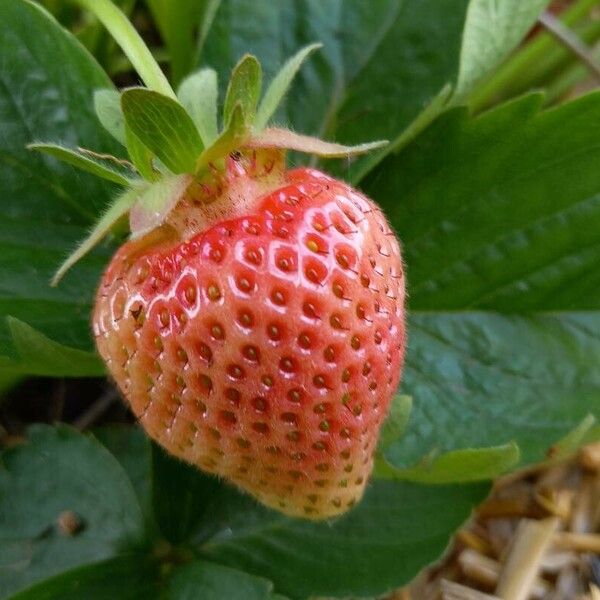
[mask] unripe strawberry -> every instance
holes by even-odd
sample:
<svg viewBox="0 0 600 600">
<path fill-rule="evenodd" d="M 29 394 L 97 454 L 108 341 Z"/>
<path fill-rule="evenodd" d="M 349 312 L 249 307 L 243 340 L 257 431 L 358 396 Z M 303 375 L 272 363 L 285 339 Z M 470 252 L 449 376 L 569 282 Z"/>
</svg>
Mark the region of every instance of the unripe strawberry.
<svg viewBox="0 0 600 600">
<path fill-rule="evenodd" d="M 66 264 L 67 268 L 120 217 L 129 213 L 133 237 L 116 252 L 101 281 L 92 318 L 97 347 L 111 374 L 146 432 L 170 453 L 242 488 L 265 504 L 290 515 L 319 520 L 345 512 L 361 498 L 371 472 L 380 428 L 398 384 L 405 345 L 404 303 L 405 286 L 399 245 L 378 205 L 353 188 L 314 169 L 285 170 L 285 148 L 331 156 L 348 155 L 374 147 L 347 148 L 254 123 L 257 93 L 247 91 L 261 74 L 254 57 L 245 57 L 235 70 L 225 103 L 224 130 L 216 140 L 199 139 L 194 123 L 176 101 L 147 90 L 126 90 L 122 99 L 128 149 L 138 169 L 149 182 L 125 182 L 132 187 L 110 208 L 88 240 Z M 266 109 L 257 111 L 257 122 L 274 109 L 271 89 Z M 297 56 L 284 67 L 284 79 L 301 64 Z M 200 117 L 198 131 L 206 124 Z"/>
<path fill-rule="evenodd" d="M 309 168 L 282 173 L 281 186 L 266 195 L 243 199 L 244 213 L 225 220 L 205 218 L 206 226 L 188 239 L 170 238 L 126 243 L 112 260 L 99 290 L 94 317 L 94 332 L 101 355 L 145 430 L 172 454 L 239 485 L 266 504 L 293 515 L 321 518 L 343 512 L 361 497 L 371 470 L 379 429 L 398 381 L 404 346 L 404 282 L 398 244 L 378 206 L 348 186 Z M 252 187 L 234 180 L 249 177 L 239 156 L 226 184 L 241 188 Z"/>
</svg>

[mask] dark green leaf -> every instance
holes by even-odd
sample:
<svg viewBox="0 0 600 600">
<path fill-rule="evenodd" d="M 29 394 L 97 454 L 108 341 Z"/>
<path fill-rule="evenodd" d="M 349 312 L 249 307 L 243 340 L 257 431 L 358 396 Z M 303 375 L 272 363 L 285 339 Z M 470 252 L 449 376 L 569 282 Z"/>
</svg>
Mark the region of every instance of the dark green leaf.
<svg viewBox="0 0 600 600">
<path fill-rule="evenodd" d="M 195 548 L 202 557 L 274 581 L 276 590 L 295 598 L 305 598 L 310 595 L 375 595 L 402 584 L 414 576 L 418 569 L 436 558 L 442 552 L 455 528 L 467 518 L 473 506 L 485 496 L 489 488 L 483 484 L 431 487 L 399 482 L 376 482 L 370 486 L 363 501 L 345 517 L 326 523 L 318 523 L 288 518 L 256 504 L 252 499 L 220 481 L 168 456 L 156 446 L 153 450 L 153 502 L 157 522 L 167 539 Z M 129 472 L 140 474 L 148 468 L 131 467 L 136 452 L 139 463 L 148 464 L 149 454 L 137 432 L 133 432 L 136 442 L 127 446 L 122 440 L 110 448 L 127 448 L 116 452 Z M 232 581 L 238 581 L 239 574 L 231 572 Z"/>
<path fill-rule="evenodd" d="M 100 376 L 105 374 L 105 367 L 97 354 L 65 346 L 51 340 L 25 323 L 13 317 L 8 317 L 7 321 L 17 356 L 12 359 L 0 356 L 0 370 L 22 375 L 33 374 L 40 376 L 52 376 L 77 377 L 95 375 Z"/>
<path fill-rule="evenodd" d="M 383 163 L 362 186 L 383 206 L 404 242 L 412 308 L 416 310 L 436 310 L 487 309 L 511 312 L 562 310 L 597 310 L 600 306 L 600 230 L 596 225 L 600 216 L 600 172 L 596 167 L 600 158 L 600 93 L 593 93 L 563 107 L 539 113 L 541 98 L 535 95 L 507 104 L 476 119 L 469 119 L 460 108 L 447 114 L 404 151 Z"/>
<path fill-rule="evenodd" d="M 234 109 L 238 106 L 241 108 L 244 120 L 248 125 L 253 122 L 262 87 L 262 70 L 260 64 L 254 56 L 246 54 L 240 60 L 233 70 L 226 93 L 224 104 L 223 115 L 224 127 L 227 128 L 232 117 Z"/>
<path fill-rule="evenodd" d="M 125 555 L 101 562 L 77 568 L 39 583 L 25 590 L 10 597 L 10 600 L 120 600 L 145 600 L 158 597 L 159 591 L 158 567 L 143 556 L 129 556 Z"/>
<path fill-rule="evenodd" d="M 318 596 L 353 597 L 376 596 L 407 583 L 422 567 L 436 559 L 447 545 L 450 535 L 468 516 L 474 506 L 484 498 L 490 487 L 480 484 L 433 487 L 397 482 L 377 481 L 370 486 L 362 502 L 347 515 L 329 523 L 312 523 L 304 520 L 290 519 L 256 505 L 253 501 L 226 488 L 214 497 L 207 510 L 210 518 L 198 532 L 195 546 L 206 557 L 272 580 L 277 590 L 296 599 Z"/>
<path fill-rule="evenodd" d="M 176 569 L 170 579 L 165 596 L 166 600 L 225 600 L 286 600 L 281 596 L 275 595 L 272 590 L 273 586 L 269 581 L 233 569 L 208 562 L 196 561 L 190 565 Z"/>
<path fill-rule="evenodd" d="M 141 428 L 127 425 L 115 425 L 113 426 L 104 426 L 93 430 L 94 435 L 117 459 L 127 474 L 137 495 L 139 504 L 148 523 L 152 526 L 153 515 L 152 500 L 153 478 L 153 468 L 151 456 L 151 446 L 147 436 Z"/>
<path fill-rule="evenodd" d="M 155 156 L 159 159 L 175 174 L 193 172 L 196 161 L 203 149 L 203 145 L 195 125 L 185 109 L 177 102 L 166 96 L 144 88 L 133 88 L 123 92 L 121 102 L 127 126 Z"/>
<path fill-rule="evenodd" d="M 130 481 L 114 457 L 98 442 L 66 427 L 54 429 L 44 426 L 33 427 L 25 444 L 3 452 L 0 458 L 0 597 L 22 589 L 42 579 L 77 566 L 102 560 L 132 551 L 140 545 L 144 536 L 142 514 Z M 71 511 L 81 527 L 71 535 L 62 532 L 57 520 L 66 511 Z"/>
<path fill-rule="evenodd" d="M 547 448 L 590 413 L 600 415 L 600 374 L 596 358 L 600 352 L 600 228 L 600 171 L 596 168 L 600 158 L 600 94 L 595 93 L 551 111 L 539 113 L 540 97 L 534 96 L 510 103 L 473 120 L 460 109 L 446 114 L 402 152 L 385 160 L 364 182 L 365 190 L 381 204 L 403 240 L 410 299 L 409 350 L 402 389 L 414 397 L 413 412 L 407 434 L 386 453 L 396 465 L 409 466 L 430 451 L 498 445 L 515 438 L 526 462 L 543 459 Z"/>
<path fill-rule="evenodd" d="M 52 289 L 49 284 L 51 277 L 67 254 L 86 233 L 98 214 L 117 190 L 116 186 L 27 150 L 26 145 L 38 139 L 58 140 L 72 147 L 86 147 L 118 156 L 119 146 L 99 125 L 93 109 L 93 89 L 111 87 L 111 83 L 94 61 L 71 35 L 66 33 L 37 5 L 19 0 L 0 0 L 0 46 L 2 50 L 0 75 L 0 219 L 0 355 L 16 356 L 5 317 L 11 315 L 30 325 L 53 341 L 85 350 L 92 348 L 89 326 L 89 309 L 100 271 L 110 250 L 105 247 L 81 263 L 72 277 L 68 277 L 60 288 Z"/>
<path fill-rule="evenodd" d="M 198 527 L 202 517 L 209 523 L 212 517 L 208 511 L 209 502 L 221 487 L 217 479 L 201 476 L 197 470 L 168 455 L 160 448 L 153 446 L 152 451 L 153 475 L 153 504 L 156 521 L 162 533 L 167 540 L 175 544 L 186 541 Z"/>
</svg>

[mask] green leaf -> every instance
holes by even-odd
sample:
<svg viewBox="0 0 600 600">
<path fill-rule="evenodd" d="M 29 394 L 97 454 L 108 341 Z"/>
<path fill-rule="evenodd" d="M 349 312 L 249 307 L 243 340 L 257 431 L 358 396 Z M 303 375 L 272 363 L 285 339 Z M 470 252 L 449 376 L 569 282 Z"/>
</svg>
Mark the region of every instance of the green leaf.
<svg viewBox="0 0 600 600">
<path fill-rule="evenodd" d="M 289 58 L 270 83 L 260 104 L 254 124 L 257 132 L 265 128 L 270 119 L 276 111 L 282 100 L 288 91 L 291 84 L 298 71 L 304 62 L 312 52 L 322 47 L 322 43 L 314 43 L 305 47 L 296 53 L 293 57 Z"/>
<path fill-rule="evenodd" d="M 455 92 L 456 101 L 463 100 L 481 79 L 499 65 L 520 42 L 535 23 L 539 15 L 551 0 L 504 0 L 500 2 L 493 0 L 470 0 L 463 33 L 459 69 Z"/>
<path fill-rule="evenodd" d="M 204 146 L 208 148 L 218 137 L 217 109 L 218 93 L 218 86 L 217 73 L 212 69 L 204 68 L 191 75 L 183 81 L 178 91 L 179 100 L 194 122 L 202 139 Z"/>
<path fill-rule="evenodd" d="M 111 237 L 82 262 L 57 290 L 49 287 L 49 281 L 64 257 L 87 232 L 103 209 L 118 191 L 116 185 L 62 164 L 52 158 L 28 151 L 26 146 L 37 139 L 60 140 L 72 147 L 87 147 L 99 152 L 118 156 L 122 149 L 99 125 L 93 107 L 93 90 L 112 86 L 111 82 L 91 57 L 71 35 L 63 30 L 39 5 L 19 0 L 0 0 L 0 36 L 2 51 L 0 71 L 0 220 L 0 354 L 18 360 L 5 316 L 10 315 L 28 324 L 54 342 L 90 352 L 93 348 L 89 324 L 90 307 L 101 271 L 114 247 Z M 97 365 L 92 365 L 91 374 L 98 374 Z M 20 364 L 19 369 L 27 370 L 27 365 Z"/>
<path fill-rule="evenodd" d="M 33 374 L 38 376 L 71 377 L 77 377 L 94 375 L 101 376 L 105 374 L 105 369 L 103 363 L 97 354 L 67 347 L 51 340 L 25 323 L 15 318 L 8 316 L 7 320 L 9 329 L 12 336 L 12 342 L 18 357 L 12 360 L 0 357 L 0 371 L 9 371 L 15 374 Z"/>
<path fill-rule="evenodd" d="M 513 442 L 501 446 L 481 448 L 467 448 L 455 450 L 437 456 L 433 453 L 423 458 L 417 465 L 407 468 L 398 468 L 393 466 L 381 455 L 377 457 L 374 473 L 376 478 L 398 480 L 432 484 L 462 483 L 495 479 L 517 465 L 519 461 L 520 455 L 518 446 Z"/>
<path fill-rule="evenodd" d="M 73 150 L 56 144 L 40 143 L 33 143 L 28 146 L 29 149 L 39 151 L 47 154 L 74 166 L 84 171 L 88 172 L 112 182 L 124 186 L 129 186 L 131 182 L 125 175 L 110 167 L 98 161 L 93 159 L 87 154 L 83 153 L 79 150 Z"/>
<path fill-rule="evenodd" d="M 61 558 L 56 565 L 48 558 L 45 572 L 27 570 L 28 581 L 20 580 L 7 588 L 8 581 L 0 576 L 0 596 L 54 574 L 65 573 L 46 583 L 55 594 L 69 593 L 75 585 L 111 590 L 109 579 L 119 580 L 137 563 L 144 577 L 133 577 L 124 597 L 137 598 L 140 592 L 152 597 L 148 589 L 156 580 L 147 560 L 160 562 L 157 568 L 166 578 L 166 598 L 206 597 L 235 598 L 235 594 L 272 600 L 285 600 L 272 592 L 271 580 L 277 591 L 298 599 L 314 595 L 353 596 L 374 596 L 401 585 L 413 577 L 417 570 L 441 555 L 452 533 L 490 489 L 483 484 L 431 487 L 401 482 L 379 481 L 370 486 L 363 501 L 347 515 L 325 524 L 287 518 L 256 504 L 251 498 L 154 448 L 151 454 L 148 439 L 136 429 L 104 430 L 97 434 L 114 453 L 136 485 L 137 499 L 120 466 L 96 440 L 63 427 L 56 430 L 46 427 L 34 429 L 28 445 L 5 452 L 3 458 L 9 472 L 19 477 L 36 477 L 35 487 L 25 480 L 21 486 L 0 474 L 0 514 L 8 514 L 12 528 L 18 522 L 32 526 L 33 535 L 44 529 L 46 521 L 53 522 L 57 508 L 69 507 L 82 517 L 87 526 L 70 539 L 46 534 L 37 550 L 54 541 L 73 551 L 69 561 L 63 555 L 63 546 L 52 546 L 44 556 Z M 147 507 L 151 487 L 153 508 L 161 531 L 154 534 L 153 517 L 146 518 L 146 535 L 119 536 L 123 526 L 114 527 L 113 512 L 125 520 L 135 513 L 135 533 L 142 519 L 139 504 Z M 0 565 L 16 563 L 20 557 L 18 544 L 6 545 L 0 536 Z M 87 533 L 86 544 L 93 542 L 103 549 L 90 559 L 91 549 L 81 541 Z M 114 534 L 117 541 L 106 549 L 101 541 Z M 188 548 L 199 555 L 190 565 L 172 568 L 193 558 Z M 160 541 L 164 535 L 181 545 L 177 548 Z M 19 514 L 19 521 L 10 513 L 2 513 L 6 504 Z M 156 534 L 155 544 L 140 541 Z M 102 465 L 89 462 L 90 457 L 102 458 Z M 53 470 L 47 468 L 48 457 L 52 457 Z M 91 565 L 76 571 L 69 570 L 82 565 Z M 103 524 L 100 535 L 94 528 Z M 107 579 L 100 585 L 103 571 Z"/>
<path fill-rule="evenodd" d="M 600 158 L 600 94 L 595 93 L 551 111 L 539 113 L 540 97 L 531 95 L 470 120 L 460 108 L 445 114 L 399 154 L 389 156 L 363 181 L 363 189 L 381 204 L 403 242 L 409 288 L 409 347 L 402 390 L 414 398 L 411 424 L 405 436 L 385 453 L 398 467 L 410 465 L 435 448 L 441 451 L 503 444 L 513 438 L 522 450 L 524 463 L 542 459 L 549 446 L 590 413 L 600 415 L 600 377 L 595 358 L 600 351 L 600 286 L 600 232 L 595 224 L 600 220 L 600 173 L 596 167 Z"/>
<path fill-rule="evenodd" d="M 94 92 L 94 108 L 99 121 L 106 130 L 118 141 L 125 146 L 126 144 L 125 121 L 120 102 L 120 93 L 112 89 L 101 89 Z"/>
<path fill-rule="evenodd" d="M 165 596 L 166 600 L 196 600 L 201 596 L 202 600 L 286 600 L 282 596 L 276 595 L 272 591 L 273 585 L 267 580 L 252 576 L 246 573 L 222 566 L 203 561 L 196 561 L 189 565 L 177 568 L 170 577 Z"/>
<path fill-rule="evenodd" d="M 175 174 L 193 172 L 196 160 L 202 151 L 203 145 L 195 125 L 185 109 L 177 102 L 156 92 L 151 91 L 144 88 L 134 88 L 124 91 L 121 97 L 121 103 L 127 126 L 155 156 Z"/>
<path fill-rule="evenodd" d="M 148 524 L 147 528 L 149 531 L 155 529 L 152 501 L 153 479 L 152 449 L 147 436 L 143 430 L 139 427 L 128 425 L 110 425 L 93 429 L 93 436 L 105 446 L 119 462 L 127 474 L 136 493 L 139 504 Z"/>
<path fill-rule="evenodd" d="M 363 500 L 348 514 L 327 524 L 287 518 L 257 506 L 254 502 L 225 488 L 213 498 L 206 510 L 211 519 L 196 532 L 195 545 L 202 556 L 271 580 L 278 591 L 296 599 L 318 596 L 353 597 L 376 596 L 407 583 L 423 567 L 439 557 L 447 545 L 451 534 L 468 516 L 475 505 L 483 499 L 489 490 L 486 484 L 469 484 L 435 487 L 400 482 L 376 481 L 369 487 Z"/>
<path fill-rule="evenodd" d="M 361 163 L 360 168 L 355 170 L 352 175 L 351 181 L 355 184 L 359 182 L 378 164 L 389 154 L 393 152 L 398 152 L 411 142 L 448 108 L 448 104 L 452 96 L 452 85 L 446 84 L 440 91 L 402 132 L 398 137 L 380 150 L 374 153 L 366 160 Z"/>
<path fill-rule="evenodd" d="M 406 429 L 409 422 L 413 401 L 412 397 L 399 394 L 393 397 L 386 419 L 382 427 L 379 438 L 378 449 L 381 451 L 385 450 L 388 446 L 399 439 Z"/>
<path fill-rule="evenodd" d="M 126 191 L 118 197 L 107 209 L 91 230 L 89 234 L 77 247 L 60 266 L 52 280 L 52 285 L 56 286 L 64 276 L 68 270 L 88 253 L 106 236 L 119 220 L 126 216 L 140 195 L 141 187 L 137 186 Z"/>
<path fill-rule="evenodd" d="M 438 557 L 445 548 L 454 529 L 467 518 L 474 505 L 484 498 L 490 488 L 484 484 L 463 484 L 433 488 L 404 482 L 377 481 L 370 485 L 362 502 L 347 515 L 325 524 L 289 518 L 258 505 L 255 501 L 226 484 L 168 456 L 156 448 L 153 453 L 154 467 L 154 504 L 158 522 L 167 538 L 192 547 L 202 559 L 239 569 L 274 582 L 277 591 L 295 599 L 311 596 L 373 596 L 404 584 L 422 567 Z"/>
<path fill-rule="evenodd" d="M 182 462 L 168 455 L 159 447 L 152 445 L 152 498 L 155 518 L 163 536 L 171 543 L 178 544 L 187 541 L 203 519 L 208 526 L 212 518 L 207 509 L 212 498 L 221 489 L 221 485 L 216 478 L 202 477 L 197 470 Z"/>
<path fill-rule="evenodd" d="M 159 579 L 157 566 L 148 559 L 142 556 L 119 556 L 119 557 L 80 567 L 41 582 L 17 594 L 10 596 L 10 600 L 71 600 L 106 600 L 110 598 L 116 600 L 144 600 L 157 597 L 160 591 Z"/>
<path fill-rule="evenodd" d="M 114 457 L 98 442 L 67 427 L 52 428 L 45 426 L 36 426 L 31 429 L 26 443 L 1 453 L 0 487 L 0 596 L 5 596 L 27 587 L 40 580 L 78 566 L 97 562 L 133 552 L 143 542 L 143 522 L 140 508 L 128 478 Z M 56 521 L 64 511 L 71 511 L 81 527 L 70 536 L 62 532 Z"/>
<path fill-rule="evenodd" d="M 140 76 L 149 89 L 174 99 L 175 95 L 165 76 L 145 43 L 125 14 L 110 0 L 74 0 L 80 5 L 94 14 L 108 30 L 113 38 L 117 42 Z"/>
<path fill-rule="evenodd" d="M 262 71 L 261 66 L 255 56 L 245 54 L 233 69 L 225 97 L 223 113 L 224 127 L 227 128 L 232 117 L 234 109 L 238 106 L 241 108 L 245 123 L 249 124 L 253 123 L 261 91 L 262 83 Z"/>
</svg>

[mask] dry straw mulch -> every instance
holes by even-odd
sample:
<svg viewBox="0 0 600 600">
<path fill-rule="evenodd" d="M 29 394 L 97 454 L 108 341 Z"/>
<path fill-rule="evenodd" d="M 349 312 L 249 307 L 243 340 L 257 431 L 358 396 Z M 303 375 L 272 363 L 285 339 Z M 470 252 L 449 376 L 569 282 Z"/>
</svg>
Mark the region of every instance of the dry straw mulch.
<svg viewBox="0 0 600 600">
<path fill-rule="evenodd" d="M 567 460 L 555 461 L 532 467 L 499 480 L 489 498 L 479 507 L 470 522 L 457 534 L 449 551 L 440 563 L 422 573 L 411 586 L 393 594 L 388 600 L 600 600 L 600 442 L 580 449 L 577 455 Z"/>
</svg>

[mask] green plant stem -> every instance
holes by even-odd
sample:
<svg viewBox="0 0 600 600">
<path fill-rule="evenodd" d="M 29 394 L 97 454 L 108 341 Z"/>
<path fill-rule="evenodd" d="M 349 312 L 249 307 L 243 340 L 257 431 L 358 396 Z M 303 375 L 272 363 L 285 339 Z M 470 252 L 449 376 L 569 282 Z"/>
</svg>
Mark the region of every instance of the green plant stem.
<svg viewBox="0 0 600 600">
<path fill-rule="evenodd" d="M 468 102 L 469 107 L 472 112 L 478 112 L 485 108 L 506 89 L 514 87 L 516 83 L 523 84 L 518 87 L 531 87 L 527 84 L 532 80 L 532 73 L 537 73 L 537 65 L 546 62 L 546 57 L 555 50 L 558 43 L 548 32 L 542 32 L 529 42 L 510 59 L 491 77 L 478 86 L 471 95 Z M 561 21 L 567 26 L 572 26 L 586 16 L 592 8 L 598 4 L 598 0 L 579 0 L 563 14 Z"/>
<path fill-rule="evenodd" d="M 545 105 L 551 105 L 557 102 L 572 90 L 575 86 L 584 81 L 590 76 L 589 69 L 580 63 L 575 63 L 565 70 L 546 88 L 545 101 Z M 591 51 L 596 61 L 600 61 L 600 48 Z"/>
<path fill-rule="evenodd" d="M 174 99 L 176 96 L 166 77 L 143 40 L 121 10 L 114 5 L 110 0 L 74 0 L 80 5 L 94 14 L 108 30 L 130 61 L 148 88 Z"/>
</svg>

